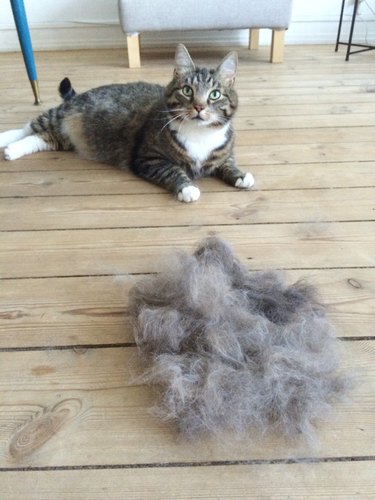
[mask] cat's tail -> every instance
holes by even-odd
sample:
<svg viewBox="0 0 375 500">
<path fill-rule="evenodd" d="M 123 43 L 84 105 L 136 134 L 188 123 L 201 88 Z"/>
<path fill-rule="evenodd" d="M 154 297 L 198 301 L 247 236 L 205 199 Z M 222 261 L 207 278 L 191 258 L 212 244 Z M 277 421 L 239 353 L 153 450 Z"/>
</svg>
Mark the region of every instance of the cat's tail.
<svg viewBox="0 0 375 500">
<path fill-rule="evenodd" d="M 68 101 L 76 95 L 76 93 L 71 84 L 70 80 L 66 77 L 60 82 L 59 87 L 59 93 L 61 97 L 62 97 L 64 101 Z"/>
</svg>

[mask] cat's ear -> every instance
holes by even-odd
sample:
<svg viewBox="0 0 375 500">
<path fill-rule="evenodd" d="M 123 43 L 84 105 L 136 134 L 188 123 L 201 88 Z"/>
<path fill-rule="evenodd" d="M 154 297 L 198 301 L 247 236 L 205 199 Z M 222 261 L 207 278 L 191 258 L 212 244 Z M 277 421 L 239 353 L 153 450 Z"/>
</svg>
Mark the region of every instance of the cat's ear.
<svg viewBox="0 0 375 500">
<path fill-rule="evenodd" d="M 185 75 L 190 72 L 194 71 L 196 69 L 194 64 L 186 48 L 183 44 L 178 44 L 175 55 L 175 68 L 174 72 L 175 76 L 180 77 Z"/>
<path fill-rule="evenodd" d="M 231 86 L 234 84 L 235 80 L 238 62 L 238 57 L 236 52 L 230 52 L 223 60 L 216 70 L 215 75 L 217 78 L 225 84 Z"/>
</svg>

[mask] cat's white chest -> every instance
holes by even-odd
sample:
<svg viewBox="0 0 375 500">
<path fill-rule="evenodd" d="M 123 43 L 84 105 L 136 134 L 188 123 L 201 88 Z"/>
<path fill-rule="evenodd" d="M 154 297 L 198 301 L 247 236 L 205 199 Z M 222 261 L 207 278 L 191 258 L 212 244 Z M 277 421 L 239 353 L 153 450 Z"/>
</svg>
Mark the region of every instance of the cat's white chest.
<svg viewBox="0 0 375 500">
<path fill-rule="evenodd" d="M 219 128 L 212 128 L 199 125 L 199 123 L 192 121 L 181 124 L 171 124 L 176 132 L 178 141 L 183 145 L 187 152 L 198 168 L 205 162 L 214 150 L 224 145 L 227 140 L 227 132 L 230 125 L 229 123 Z"/>
</svg>

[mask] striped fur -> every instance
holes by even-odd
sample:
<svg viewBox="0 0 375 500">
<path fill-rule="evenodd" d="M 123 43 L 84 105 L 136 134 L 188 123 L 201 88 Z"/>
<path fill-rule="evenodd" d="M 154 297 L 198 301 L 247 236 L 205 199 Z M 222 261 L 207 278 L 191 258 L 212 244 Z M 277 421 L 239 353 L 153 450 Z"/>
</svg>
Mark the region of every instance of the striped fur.
<svg viewBox="0 0 375 500">
<path fill-rule="evenodd" d="M 34 152 L 38 143 L 44 149 L 77 151 L 82 157 L 130 169 L 139 176 L 164 187 L 183 201 L 195 201 L 199 196 L 199 189 L 192 188 L 194 179 L 203 176 L 217 176 L 228 184 L 242 188 L 250 187 L 249 177 L 237 168 L 233 153 L 234 136 L 232 120 L 238 105 L 237 95 L 233 87 L 238 59 L 235 53 L 228 54 L 216 69 L 196 68 L 185 47 L 179 44 L 176 53 L 176 60 L 173 79 L 166 87 L 142 82 L 102 86 L 77 95 L 66 77 L 60 84 L 59 91 L 64 100 L 62 104 L 43 113 L 19 132 L 6 137 L 39 136 L 32 150 L 22 150 L 23 144 L 6 144 L 5 134 L 0 134 L 0 145 L 7 146 L 4 156 L 8 159 L 16 158 L 11 153 L 17 149 L 17 156 Z"/>
</svg>

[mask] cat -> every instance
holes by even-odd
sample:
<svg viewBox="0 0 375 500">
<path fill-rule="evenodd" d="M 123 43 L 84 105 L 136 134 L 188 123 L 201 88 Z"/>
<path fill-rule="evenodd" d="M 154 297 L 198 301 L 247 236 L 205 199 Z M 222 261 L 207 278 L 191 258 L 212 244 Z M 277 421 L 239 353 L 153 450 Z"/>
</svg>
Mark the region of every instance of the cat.
<svg viewBox="0 0 375 500">
<path fill-rule="evenodd" d="M 179 44 L 176 49 L 173 79 L 167 86 L 142 82 L 105 85 L 77 95 L 68 78 L 63 79 L 58 89 L 64 102 L 57 107 L 50 109 L 28 123 L 23 129 L 11 130 L 0 134 L 0 147 L 4 148 L 4 159 L 14 160 L 24 155 L 47 150 L 76 150 L 81 157 L 129 169 L 142 178 L 164 187 L 175 195 L 179 201 L 192 202 L 200 198 L 200 189 L 192 181 L 200 176 L 214 176 L 235 187 L 245 189 L 252 187 L 254 180 L 252 174 L 242 172 L 236 165 L 233 151 L 234 133 L 232 120 L 238 105 L 238 98 L 234 86 L 237 67 L 237 54 L 231 51 L 215 69 L 197 68 L 184 45 Z"/>
</svg>

